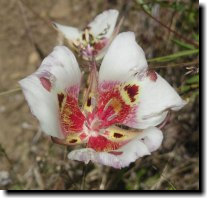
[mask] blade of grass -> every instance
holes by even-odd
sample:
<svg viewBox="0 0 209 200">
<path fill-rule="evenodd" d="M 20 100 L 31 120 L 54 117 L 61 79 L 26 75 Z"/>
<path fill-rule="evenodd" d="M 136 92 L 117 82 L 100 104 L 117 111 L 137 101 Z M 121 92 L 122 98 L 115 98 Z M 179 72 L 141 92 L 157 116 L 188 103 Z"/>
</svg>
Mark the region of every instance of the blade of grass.
<svg viewBox="0 0 209 200">
<path fill-rule="evenodd" d="M 165 68 L 171 68 L 182 67 L 186 67 L 190 66 L 199 65 L 199 61 L 194 61 L 190 62 L 182 63 L 167 65 L 158 65 L 160 66 L 152 65 L 148 67 L 154 69 Z"/>
<path fill-rule="evenodd" d="M 145 0 L 137 0 L 137 3 L 141 5 L 146 11 L 147 12 L 150 14 L 151 14 L 151 11 L 149 7 L 144 1 Z"/>
<path fill-rule="evenodd" d="M 186 83 L 190 84 L 199 83 L 199 74 L 195 75 L 190 78 L 186 80 Z"/>
<path fill-rule="evenodd" d="M 0 96 L 2 96 L 10 94 L 16 92 L 21 91 L 21 88 L 14 88 L 16 89 L 7 90 L 9 91 L 0 92 Z"/>
<path fill-rule="evenodd" d="M 196 48 L 192 45 L 188 44 L 176 39 L 170 39 L 179 46 L 184 48 L 192 50 Z"/>
<path fill-rule="evenodd" d="M 177 59 L 177 58 L 191 55 L 199 53 L 199 49 L 195 49 L 193 50 L 188 50 L 182 51 L 172 54 L 165 56 L 155 58 L 149 59 L 148 58 L 148 62 L 165 62 Z"/>
</svg>

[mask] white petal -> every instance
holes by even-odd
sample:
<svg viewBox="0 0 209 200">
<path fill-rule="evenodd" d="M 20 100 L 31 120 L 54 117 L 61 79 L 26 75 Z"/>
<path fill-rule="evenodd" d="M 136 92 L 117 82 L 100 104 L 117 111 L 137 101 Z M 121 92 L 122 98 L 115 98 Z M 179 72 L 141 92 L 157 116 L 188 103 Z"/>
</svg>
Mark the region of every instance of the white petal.
<svg viewBox="0 0 209 200">
<path fill-rule="evenodd" d="M 23 90 L 23 92 L 32 112 L 37 118 L 39 121 L 43 131 L 47 134 L 52 136 L 61 138 L 63 137 L 60 126 L 58 110 L 58 105 L 57 92 L 65 92 L 69 87 L 74 86 L 79 87 L 81 76 L 81 74 L 74 56 L 66 47 L 62 46 L 57 46 L 51 54 L 45 58 L 40 67 L 36 72 L 29 76 L 25 78 L 19 82 Z M 45 88 L 43 84 L 40 79 L 40 77 L 48 78 L 48 83 L 51 84 L 51 88 Z"/>
<path fill-rule="evenodd" d="M 57 91 L 62 91 L 71 86 L 78 85 L 80 84 L 81 76 L 81 72 L 79 68 L 78 64 L 74 55 L 67 47 L 63 46 L 59 46 L 55 47 L 52 53 L 44 59 L 40 67 L 37 71 L 36 74 L 41 74 L 44 72 L 48 72 L 53 75 L 54 79 L 54 87 L 55 87 Z"/>
<path fill-rule="evenodd" d="M 57 23 L 53 23 L 53 24 L 57 30 L 61 32 L 68 40 L 73 41 L 79 38 L 80 36 L 80 30 L 74 27 L 62 25 Z"/>
<path fill-rule="evenodd" d="M 164 120 L 167 115 L 168 111 L 168 109 L 177 110 L 181 109 L 185 104 L 185 102 L 178 94 L 174 89 L 174 88 L 170 86 L 168 82 L 159 75 L 156 72 L 157 78 L 155 81 L 152 80 L 147 76 L 140 81 L 139 82 L 139 101 L 137 113 L 137 119 L 138 123 L 135 125 L 131 127 L 136 128 L 144 129 L 153 126 L 159 125 Z"/>
<path fill-rule="evenodd" d="M 156 151 L 160 146 L 162 142 L 163 138 L 163 135 L 161 130 L 155 127 L 151 127 L 147 129 L 146 129 L 142 132 L 143 133 L 139 135 L 139 137 L 143 143 L 147 146 L 150 152 Z"/>
<path fill-rule="evenodd" d="M 133 162 L 140 157 L 151 154 L 146 146 L 146 145 L 139 140 L 134 140 L 129 143 L 122 148 L 117 151 L 119 152 L 123 152 L 122 155 L 115 155 L 110 153 L 104 152 L 97 152 L 92 149 L 88 148 L 73 151 L 68 154 L 68 158 L 72 160 L 75 160 L 84 162 L 87 164 L 90 160 L 94 163 L 102 164 L 116 168 L 121 168 L 126 167 L 132 162 Z"/>
<path fill-rule="evenodd" d="M 122 152 L 122 154 L 115 155 L 110 153 L 104 152 L 97 152 L 90 148 L 87 148 L 73 151 L 68 154 L 68 158 L 72 160 L 76 160 L 85 162 L 86 164 L 90 161 L 95 162 L 93 163 L 98 163 L 116 168 L 121 168 L 129 166 L 130 163 L 134 162 L 139 158 L 149 154 L 159 148 L 161 144 L 163 139 L 163 134 L 158 128 L 152 127 L 145 130 L 141 133 L 134 139 L 128 143 L 117 150 L 113 151 L 114 152 Z"/>
<path fill-rule="evenodd" d="M 147 62 L 145 57 L 144 52 L 140 46 L 136 43 L 134 33 L 130 32 L 124 32 L 126 33 L 121 33 L 114 39 L 107 52 L 102 62 L 99 73 L 99 82 L 106 81 L 127 81 L 130 77 L 130 76 L 134 74 L 135 71 L 139 72 L 145 70 L 147 67 Z"/>
<path fill-rule="evenodd" d="M 116 23 L 118 15 L 119 14 L 117 10 L 110 9 L 110 10 L 105 11 L 98 15 L 97 14 L 96 18 L 87 26 L 91 28 L 91 32 L 95 35 L 93 36 L 98 36 L 103 33 L 104 33 L 101 37 L 109 38 L 112 34 L 114 30 Z M 106 32 L 105 30 L 106 28 Z"/>
<path fill-rule="evenodd" d="M 111 166 L 115 168 L 121 168 L 121 162 L 115 155 L 105 152 L 97 152 L 94 150 L 90 148 L 85 148 L 83 149 L 75 150 L 71 152 L 68 154 L 68 158 L 71 160 L 75 160 L 85 162 L 86 165 L 89 161 L 92 161 L 94 163 L 102 164 L 104 165 Z"/>
<path fill-rule="evenodd" d="M 55 98 L 53 94 L 48 92 L 41 84 L 39 79 L 34 75 L 31 75 L 24 79 L 19 82 L 22 88 L 25 97 L 29 105 L 30 109 L 33 114 L 39 120 L 42 130 L 47 134 L 56 137 L 62 138 L 61 128 L 60 127 L 58 115 L 57 103 Z"/>
<path fill-rule="evenodd" d="M 137 138 L 117 150 L 116 152 L 122 152 L 122 154 L 120 155 L 115 155 L 110 153 L 104 152 L 97 152 L 92 149 L 88 148 L 85 149 L 75 150 L 69 153 L 68 156 L 69 159 L 74 160 L 82 161 L 86 163 L 90 161 L 95 162 L 93 163 L 98 163 L 116 168 L 120 168 L 128 166 L 131 162 L 133 162 L 140 157 L 151 154 L 150 153 L 150 152 L 145 144 L 138 138 Z"/>
</svg>

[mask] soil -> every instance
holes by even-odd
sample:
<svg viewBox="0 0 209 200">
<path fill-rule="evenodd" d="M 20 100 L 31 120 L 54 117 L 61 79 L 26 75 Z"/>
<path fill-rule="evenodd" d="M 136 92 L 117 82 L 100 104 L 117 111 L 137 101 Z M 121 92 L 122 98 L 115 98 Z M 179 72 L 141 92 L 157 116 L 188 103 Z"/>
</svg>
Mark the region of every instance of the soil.
<svg viewBox="0 0 209 200">
<path fill-rule="evenodd" d="M 55 190 L 80 189 L 83 172 L 83 164 L 66 159 L 66 153 L 72 149 L 54 144 L 41 131 L 38 122 L 32 115 L 22 93 L 19 89 L 18 81 L 34 72 L 40 65 L 43 58 L 51 52 L 58 43 L 57 33 L 51 25 L 51 21 L 82 28 L 96 15 L 106 9 L 113 8 L 120 10 L 125 1 L 110 0 L 106 1 L 85 0 L 81 1 L 73 0 L 49 0 L 41 1 L 29 0 L 25 1 L 9 0 L 0 0 L 0 7 L 0 93 L 16 89 L 18 90 L 0 96 L 0 143 L 2 150 L 0 154 L 0 188 L 10 190 L 51 189 Z M 199 100 L 195 98 L 189 102 L 187 106 L 178 113 L 172 113 L 170 123 L 163 129 L 165 138 L 161 147 L 158 151 L 147 157 L 138 160 L 128 168 L 121 172 L 123 176 L 119 180 L 120 172 L 108 167 L 90 164 L 86 168 L 85 189 L 115 189 L 170 190 L 174 189 L 181 190 L 199 190 Z M 137 40 L 143 48 L 148 58 L 171 54 L 179 50 L 178 46 L 174 45 L 170 39 L 174 35 L 151 19 L 143 12 L 134 7 L 133 3 L 120 31 L 135 31 Z M 155 6 L 152 14 L 174 29 L 180 30 L 183 34 L 187 35 L 187 30 L 182 29 L 181 19 L 182 15 L 174 12 L 167 8 Z M 167 68 L 158 70 L 177 90 L 185 80 L 186 68 Z M 1 185 L 1 174 L 4 171 L 8 172 L 8 183 Z M 197 21 L 192 31 L 196 31 L 198 24 Z"/>
</svg>

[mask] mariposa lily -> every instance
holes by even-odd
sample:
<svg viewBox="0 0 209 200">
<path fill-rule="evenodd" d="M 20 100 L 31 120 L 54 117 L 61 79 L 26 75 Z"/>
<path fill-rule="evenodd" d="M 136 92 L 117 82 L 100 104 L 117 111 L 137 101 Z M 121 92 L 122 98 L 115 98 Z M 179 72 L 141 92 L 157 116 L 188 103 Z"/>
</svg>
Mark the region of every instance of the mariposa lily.
<svg viewBox="0 0 209 200">
<path fill-rule="evenodd" d="M 105 11 L 97 16 L 96 17 L 92 22 L 88 24 L 86 28 L 83 29 L 85 30 L 80 30 L 74 27 L 62 25 L 57 23 L 53 23 L 56 29 L 66 37 L 72 50 L 76 51 L 79 54 L 85 59 L 88 60 L 92 58 L 93 57 L 98 60 L 102 58 L 106 52 L 107 48 L 119 30 L 119 27 L 115 28 L 116 22 L 117 22 L 118 14 L 119 14 L 117 10 L 110 9 L 110 10 Z M 120 22 L 119 25 L 120 27 Z"/>
<path fill-rule="evenodd" d="M 147 155 L 159 148 L 162 142 L 163 136 L 162 131 L 155 126 L 162 124 L 170 110 L 178 110 L 183 107 L 185 103 L 173 88 L 157 73 L 148 69 L 147 62 L 142 48 L 136 43 L 134 33 L 130 32 L 125 32 L 118 35 L 111 44 L 101 64 L 99 72 L 97 72 L 96 67 L 91 69 L 89 87 L 85 93 L 81 107 L 79 107 L 79 90 L 82 76 L 77 62 L 72 52 L 64 46 L 59 46 L 55 47 L 52 53 L 44 59 L 39 69 L 31 75 L 20 81 L 24 94 L 32 112 L 39 120 L 42 130 L 47 134 L 51 136 L 54 142 L 66 145 L 76 145 L 81 144 L 84 148 L 74 150 L 68 154 L 68 158 L 74 160 L 82 161 L 86 163 L 90 161 L 118 168 L 126 167 L 140 157 Z"/>
</svg>

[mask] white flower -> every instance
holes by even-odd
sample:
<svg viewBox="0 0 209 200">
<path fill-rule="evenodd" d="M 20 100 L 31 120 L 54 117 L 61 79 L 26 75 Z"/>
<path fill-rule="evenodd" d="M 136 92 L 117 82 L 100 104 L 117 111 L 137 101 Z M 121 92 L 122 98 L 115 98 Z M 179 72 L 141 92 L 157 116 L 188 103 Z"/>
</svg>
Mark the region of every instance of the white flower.
<svg viewBox="0 0 209 200">
<path fill-rule="evenodd" d="M 126 167 L 140 157 L 147 155 L 159 148 L 162 142 L 163 136 L 162 132 L 156 126 L 162 123 L 165 119 L 169 110 L 178 110 L 186 104 L 172 87 L 157 73 L 148 69 L 147 62 L 142 48 L 136 43 L 134 34 L 131 32 L 126 32 L 118 35 L 111 44 L 102 62 L 98 75 L 98 81 L 96 81 L 97 74 L 96 70 L 91 72 L 91 86 L 87 98 L 83 103 L 82 110 L 78 105 L 78 97 L 81 78 L 81 73 L 76 60 L 72 52 L 63 46 L 57 46 L 51 54 L 45 58 L 38 70 L 33 74 L 20 81 L 21 86 L 32 112 L 38 119 L 44 132 L 52 137 L 53 141 L 58 143 L 67 145 L 86 144 L 86 148 L 84 148 L 70 152 L 68 156 L 69 159 L 82 161 L 86 163 L 90 161 L 118 168 Z M 121 125 L 130 127 L 128 129 L 121 128 Z"/>
<path fill-rule="evenodd" d="M 54 23 L 55 28 L 60 32 L 67 38 L 71 48 L 81 55 L 84 59 L 91 59 L 92 55 L 93 56 L 97 59 L 101 59 L 103 57 L 106 50 L 111 41 L 115 34 L 113 34 L 115 29 L 115 27 L 117 20 L 118 15 L 118 11 L 112 9 L 110 10 L 105 11 L 97 16 L 92 22 L 88 24 L 86 28 L 82 31 L 74 27 L 67 26 L 56 23 Z"/>
</svg>

